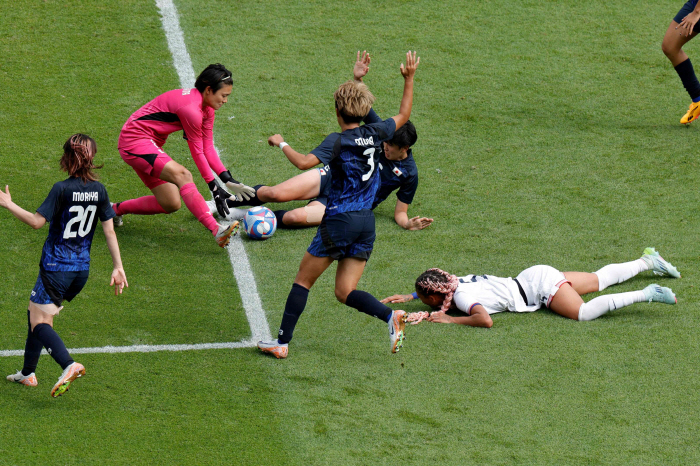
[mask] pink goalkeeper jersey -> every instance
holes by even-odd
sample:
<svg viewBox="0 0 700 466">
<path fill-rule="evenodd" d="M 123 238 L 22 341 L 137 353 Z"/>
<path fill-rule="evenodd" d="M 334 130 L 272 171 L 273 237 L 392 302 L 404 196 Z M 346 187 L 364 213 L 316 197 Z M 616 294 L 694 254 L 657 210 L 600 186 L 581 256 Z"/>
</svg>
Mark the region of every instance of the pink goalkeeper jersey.
<svg viewBox="0 0 700 466">
<path fill-rule="evenodd" d="M 169 134 L 182 130 L 189 146 L 190 151 L 200 173 L 206 182 L 212 181 L 214 177 L 211 170 L 218 174 L 226 170 L 213 145 L 213 127 L 215 115 L 214 109 L 208 106 L 202 111 L 202 94 L 195 88 L 191 89 L 176 89 L 162 94 L 146 104 L 133 114 L 126 122 L 121 131 L 118 144 L 120 148 L 127 149 L 139 140 L 148 139 L 153 141 L 157 146 L 162 147 L 165 143 Z"/>
</svg>

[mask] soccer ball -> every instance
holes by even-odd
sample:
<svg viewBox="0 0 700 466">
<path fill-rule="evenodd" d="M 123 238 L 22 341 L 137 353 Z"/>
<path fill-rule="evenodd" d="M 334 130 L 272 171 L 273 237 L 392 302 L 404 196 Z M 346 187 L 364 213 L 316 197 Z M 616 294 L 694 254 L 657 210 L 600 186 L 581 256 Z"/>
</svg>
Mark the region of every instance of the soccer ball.
<svg viewBox="0 0 700 466">
<path fill-rule="evenodd" d="M 253 239 L 263 240 L 272 236 L 276 230 L 277 224 L 277 220 L 273 212 L 265 206 L 258 206 L 248 210 L 244 216 L 243 223 L 244 228 L 248 236 Z"/>
</svg>

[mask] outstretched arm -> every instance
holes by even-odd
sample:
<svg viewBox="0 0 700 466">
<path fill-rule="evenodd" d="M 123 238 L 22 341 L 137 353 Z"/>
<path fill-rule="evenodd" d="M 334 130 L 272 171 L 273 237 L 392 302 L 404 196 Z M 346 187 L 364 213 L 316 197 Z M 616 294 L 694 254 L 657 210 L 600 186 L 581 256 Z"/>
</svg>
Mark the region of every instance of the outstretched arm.
<svg viewBox="0 0 700 466">
<path fill-rule="evenodd" d="M 6 189 L 4 193 L 0 188 L 0 206 L 8 209 L 14 216 L 34 229 L 39 229 L 46 223 L 46 219 L 40 214 L 36 212 L 32 214 L 14 203 L 11 198 L 8 185 L 6 185 Z"/>
<path fill-rule="evenodd" d="M 431 322 L 442 323 L 451 323 L 476 327 L 490 328 L 493 324 L 491 317 L 483 306 L 479 304 L 473 306 L 469 315 L 465 316 L 458 316 L 454 317 L 447 314 L 443 311 L 439 311 L 431 313 L 427 320 Z"/>
<path fill-rule="evenodd" d="M 319 164 L 320 160 L 312 153 L 305 155 L 296 151 L 288 144 L 284 140 L 281 134 L 276 134 L 268 138 L 268 144 L 271 146 L 282 147 L 282 151 L 292 164 L 301 170 L 305 170 L 313 167 Z"/>
<path fill-rule="evenodd" d="M 360 50 L 357 53 L 357 59 L 354 66 L 353 70 L 353 74 L 354 80 L 361 82 L 364 76 L 368 73 L 370 61 L 371 61 L 369 53 L 364 50 L 360 56 Z"/>
<path fill-rule="evenodd" d="M 395 220 L 398 225 L 407 230 L 421 230 L 429 226 L 433 222 L 433 218 L 417 217 L 409 218 L 407 214 L 408 204 L 404 203 L 397 199 L 394 215 Z"/>
<path fill-rule="evenodd" d="M 128 283 L 126 277 L 121 260 L 120 252 L 116 235 L 114 229 L 113 220 L 110 219 L 102 223 L 107 245 L 113 261 L 113 271 L 111 277 L 110 286 L 115 286 L 115 295 L 122 294 L 124 287 L 128 287 Z"/>
<path fill-rule="evenodd" d="M 406 55 L 406 67 L 402 63 L 399 70 L 404 78 L 404 89 L 399 114 L 393 117 L 396 125 L 397 130 L 409 120 L 412 110 L 414 77 L 416 69 L 420 61 L 420 57 L 416 57 L 416 52 L 411 53 L 409 50 Z"/>
</svg>

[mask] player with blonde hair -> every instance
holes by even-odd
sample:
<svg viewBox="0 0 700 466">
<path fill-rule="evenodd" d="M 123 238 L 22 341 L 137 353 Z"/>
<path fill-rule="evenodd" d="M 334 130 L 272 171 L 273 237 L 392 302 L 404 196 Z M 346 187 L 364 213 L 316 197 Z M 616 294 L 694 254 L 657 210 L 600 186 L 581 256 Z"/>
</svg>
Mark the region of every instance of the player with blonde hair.
<svg viewBox="0 0 700 466">
<path fill-rule="evenodd" d="M 412 108 L 414 75 L 419 62 L 414 52 L 406 54 L 406 66 L 401 65 L 400 70 L 404 80 L 404 90 L 398 115 L 381 122 L 361 126 L 360 122 L 369 111 L 374 99 L 366 84 L 349 81 L 340 86 L 334 95 L 336 103 L 336 118 L 341 131 L 326 138 L 332 150 L 329 162 L 333 174 L 327 208 L 315 236 L 303 258 L 287 300 L 277 340 L 257 343 L 260 349 L 279 358 L 286 358 L 295 326 L 305 307 L 310 289 L 323 272 L 337 259 L 338 263 L 335 281 L 335 296 L 342 303 L 382 320 L 388 324 L 392 352 L 398 351 L 403 344 L 405 311 L 393 311 L 368 293 L 356 288 L 372 251 L 375 238 L 374 216 L 371 207 L 380 181 L 376 168 L 379 144 L 393 136 L 394 132 L 408 121 Z M 270 143 L 282 147 L 288 157 L 306 159 L 311 167 L 320 162 L 313 154 L 306 156 L 290 149 L 277 134 L 270 138 Z"/>
</svg>

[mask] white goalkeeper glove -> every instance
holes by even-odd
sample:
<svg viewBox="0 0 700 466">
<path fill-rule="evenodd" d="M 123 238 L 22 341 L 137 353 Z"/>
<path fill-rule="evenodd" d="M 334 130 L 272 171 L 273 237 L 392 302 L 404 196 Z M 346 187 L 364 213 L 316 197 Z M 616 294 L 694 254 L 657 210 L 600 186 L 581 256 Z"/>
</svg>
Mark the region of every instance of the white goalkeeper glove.
<svg viewBox="0 0 700 466">
<path fill-rule="evenodd" d="M 234 198 L 240 202 L 247 201 L 254 197 L 256 192 L 255 189 L 237 181 L 233 178 L 228 170 L 219 174 L 219 177 L 224 184 L 227 190 L 232 194 Z"/>
</svg>

